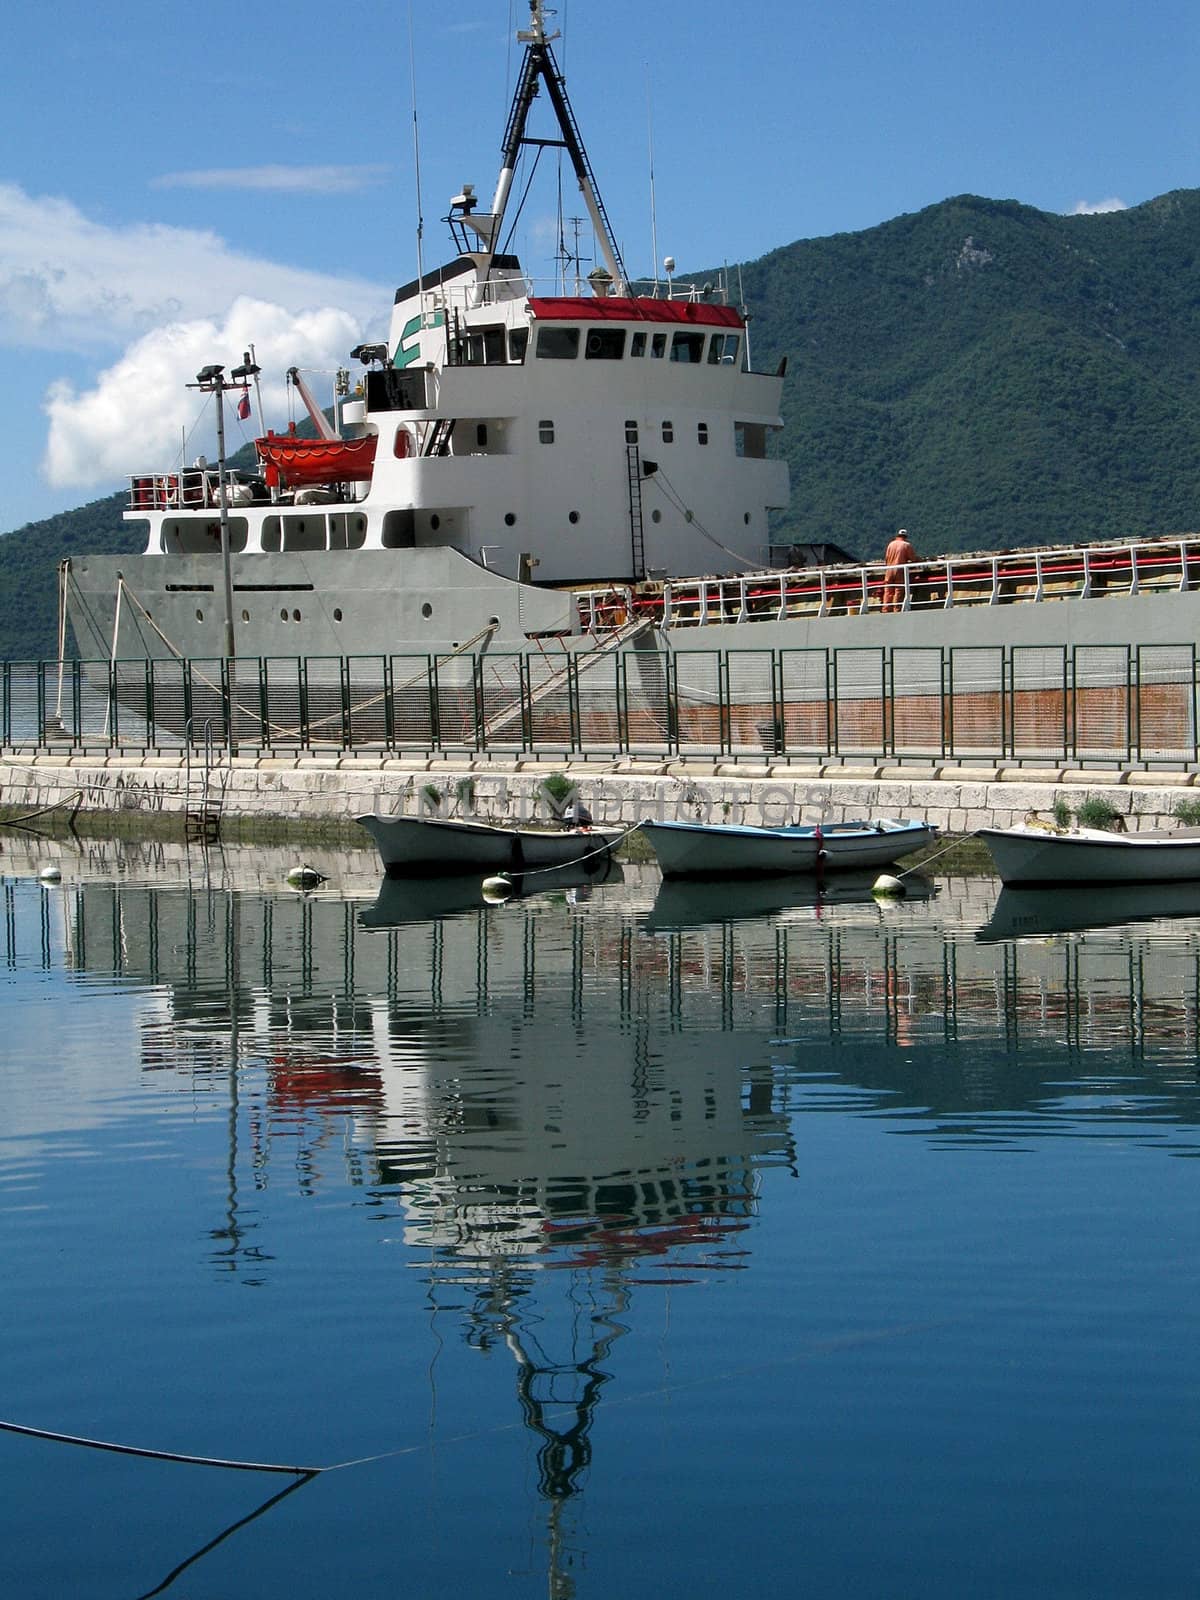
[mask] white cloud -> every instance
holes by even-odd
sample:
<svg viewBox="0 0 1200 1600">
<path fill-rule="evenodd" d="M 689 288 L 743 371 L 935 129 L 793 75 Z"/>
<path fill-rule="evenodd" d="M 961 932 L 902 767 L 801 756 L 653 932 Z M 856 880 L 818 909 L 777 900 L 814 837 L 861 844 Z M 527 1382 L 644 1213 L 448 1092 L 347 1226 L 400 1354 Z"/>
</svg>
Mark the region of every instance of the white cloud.
<svg viewBox="0 0 1200 1600">
<path fill-rule="evenodd" d="M 359 279 L 308 272 L 237 252 L 215 232 L 143 223 L 114 228 L 92 221 L 67 199 L 30 196 L 17 185 L 0 183 L 0 344 L 75 351 L 113 349 L 161 324 L 223 314 L 239 295 L 259 297 L 297 312 L 309 306 L 340 306 L 362 321 L 391 300 L 379 287 Z"/>
<path fill-rule="evenodd" d="M 389 169 L 381 165 L 319 165 L 297 166 L 277 164 L 251 167 L 182 171 L 165 174 L 151 180 L 151 188 L 237 189 L 279 192 L 328 194 L 357 192 L 379 182 Z"/>
<path fill-rule="evenodd" d="M 1110 213 L 1127 209 L 1126 203 L 1118 197 L 1110 197 L 1097 202 L 1090 202 L 1082 200 L 1076 202 L 1070 214 L 1075 215 L 1088 215 Z"/>
<path fill-rule="evenodd" d="M 183 428 L 192 426 L 204 402 L 197 392 L 186 388 L 203 366 L 216 361 L 233 368 L 251 343 L 263 372 L 261 384 L 268 425 L 281 426 L 285 418 L 285 373 L 289 366 L 329 371 L 346 362 L 349 350 L 362 336 L 362 324 L 347 311 L 330 307 L 296 314 L 282 306 L 242 296 L 222 315 L 174 322 L 136 339 L 114 365 L 99 374 L 94 387 L 80 391 L 64 380 L 51 385 L 44 403 L 50 427 L 42 471 L 51 484 L 84 486 L 109 483 L 129 473 L 167 470 L 179 457 Z M 188 460 L 201 453 L 214 454 L 215 421 L 210 402 L 200 426 L 188 441 Z M 230 406 L 226 412 L 228 446 L 231 452 L 243 442 Z M 320 399 L 328 398 L 329 379 L 313 378 L 309 381 Z"/>
</svg>

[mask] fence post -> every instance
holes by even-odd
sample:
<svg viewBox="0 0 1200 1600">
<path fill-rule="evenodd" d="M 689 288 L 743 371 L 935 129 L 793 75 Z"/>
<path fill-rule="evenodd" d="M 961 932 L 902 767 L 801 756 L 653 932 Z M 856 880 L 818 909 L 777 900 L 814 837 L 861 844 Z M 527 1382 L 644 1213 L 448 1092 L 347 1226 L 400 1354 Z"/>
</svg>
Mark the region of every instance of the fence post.
<svg viewBox="0 0 1200 1600">
<path fill-rule="evenodd" d="M 826 679 L 826 755 L 838 754 L 838 727 L 836 715 L 837 685 L 837 660 L 836 649 L 825 646 Z"/>
<path fill-rule="evenodd" d="M 718 653 L 717 666 L 718 722 L 720 750 L 722 754 L 732 754 L 731 717 L 729 682 L 729 652 L 726 648 Z"/>
<path fill-rule="evenodd" d="M 533 702 L 529 652 L 527 651 L 518 656 L 518 692 L 519 696 L 522 748 L 523 753 L 528 753 L 532 748 L 534 738 L 533 727 Z"/>
<path fill-rule="evenodd" d="M 116 692 L 116 665 L 110 658 L 108 665 L 108 718 L 109 740 L 110 747 L 116 747 L 119 743 L 119 703 Z M 39 696 L 41 674 L 39 671 Z"/>
<path fill-rule="evenodd" d="M 184 658 L 179 661 L 179 668 L 181 675 L 181 687 L 184 715 L 185 743 L 190 744 L 191 740 L 191 730 L 194 724 L 193 717 L 193 698 L 190 659 Z"/>
<path fill-rule="evenodd" d="M 628 655 L 620 651 L 615 657 L 617 672 L 616 696 L 617 712 L 617 748 L 619 753 L 627 754 L 629 750 L 628 659 Z"/>
<path fill-rule="evenodd" d="M 440 687 L 438 677 L 437 656 L 432 654 L 427 657 L 427 681 L 429 700 L 430 724 L 430 745 L 432 749 L 441 749 L 440 700 Z"/>
<path fill-rule="evenodd" d="M 1002 646 L 1001 665 L 1001 752 L 1002 758 L 1014 754 L 1010 748 L 1010 737 L 1013 726 L 1013 708 L 1010 703 L 1010 697 L 1014 692 L 1014 667 L 1011 647 Z"/>
<path fill-rule="evenodd" d="M 342 655 L 339 659 L 339 671 L 338 675 L 341 706 L 341 742 L 343 750 L 348 749 L 353 743 L 353 732 L 351 708 L 350 658 Z"/>
<path fill-rule="evenodd" d="M 476 750 L 483 750 L 486 745 L 486 712 L 483 677 L 483 658 L 476 653 L 472 658 L 472 687 L 474 706 L 475 738 L 474 742 Z"/>
<path fill-rule="evenodd" d="M 272 743 L 272 730 L 270 726 L 269 707 L 269 698 L 267 677 L 266 660 L 260 655 L 257 659 L 258 693 L 259 705 L 259 749 L 271 748 Z"/>
<path fill-rule="evenodd" d="M 233 711 L 232 702 L 231 657 L 225 656 L 220 659 L 220 670 L 222 714 L 225 747 L 230 747 L 232 743 Z M 115 727 L 115 706 L 114 708 L 114 729 Z"/>
<path fill-rule="evenodd" d="M 954 647 L 942 647 L 940 652 L 941 660 L 940 680 L 941 684 L 941 752 L 943 760 L 955 758 L 954 707 L 954 689 L 953 666 Z"/>
<path fill-rule="evenodd" d="M 670 652 L 666 656 L 664 679 L 666 694 L 667 728 L 669 751 L 679 754 L 678 669 L 674 653 Z"/>
<path fill-rule="evenodd" d="M 895 742 L 894 726 L 895 714 L 894 647 L 884 647 L 881 652 L 880 673 L 881 708 L 883 713 L 881 730 L 882 748 L 881 757 L 894 756 Z"/>
<path fill-rule="evenodd" d="M 145 732 L 145 745 L 157 744 L 155 710 L 154 679 L 154 659 L 148 656 L 144 663 L 143 673 L 144 679 L 144 712 L 146 725 Z"/>
<path fill-rule="evenodd" d="M 576 657 L 572 654 L 567 657 L 567 676 L 569 731 L 570 745 L 572 753 L 580 752 L 582 746 L 582 736 L 579 697 L 578 664 Z"/>
<path fill-rule="evenodd" d="M 395 748 L 394 662 L 394 658 L 389 654 L 382 658 L 382 690 L 384 698 L 384 721 L 385 747 L 390 751 Z"/>
<path fill-rule="evenodd" d="M 305 749 L 311 748 L 311 733 L 309 709 L 308 657 L 296 658 L 297 672 L 299 725 L 300 746 Z"/>
<path fill-rule="evenodd" d="M 784 701 L 782 652 L 774 649 L 771 653 L 771 718 L 775 753 L 783 756 L 787 755 L 787 734 Z"/>
</svg>

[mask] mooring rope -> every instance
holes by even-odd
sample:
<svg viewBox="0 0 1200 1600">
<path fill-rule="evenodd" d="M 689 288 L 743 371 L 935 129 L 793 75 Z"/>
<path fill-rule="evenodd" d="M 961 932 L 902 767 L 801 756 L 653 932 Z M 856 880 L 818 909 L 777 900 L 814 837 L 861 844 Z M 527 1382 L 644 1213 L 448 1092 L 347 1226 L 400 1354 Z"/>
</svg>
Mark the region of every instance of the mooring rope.
<svg viewBox="0 0 1200 1600">
<path fill-rule="evenodd" d="M 0 1421 L 0 1430 L 29 1437 L 122 1455 L 230 1470 L 260 1472 L 294 1475 L 314 1475 L 326 1469 L 320 1467 L 244 1461 L 160 1450 L 49 1430 L 7 1421 Z"/>
</svg>

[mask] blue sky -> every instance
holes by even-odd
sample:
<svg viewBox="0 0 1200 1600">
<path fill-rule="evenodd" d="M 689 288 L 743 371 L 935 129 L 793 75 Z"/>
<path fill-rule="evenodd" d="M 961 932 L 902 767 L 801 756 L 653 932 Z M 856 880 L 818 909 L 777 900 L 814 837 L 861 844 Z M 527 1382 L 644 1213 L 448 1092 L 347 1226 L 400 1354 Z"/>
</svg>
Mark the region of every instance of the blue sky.
<svg viewBox="0 0 1200 1600">
<path fill-rule="evenodd" d="M 298 0 L 279 6 L 129 1 L 118 10 L 50 0 L 6 15 L 0 128 L 0 530 L 111 492 L 127 473 L 167 468 L 196 405 L 182 387 L 209 360 L 235 364 L 252 338 L 264 369 L 271 421 L 282 422 L 282 372 L 291 363 L 311 369 L 315 386 L 360 337 L 381 334 L 395 286 L 416 274 L 409 7 L 366 0 L 351 8 Z M 838 5 L 696 1 L 678 8 L 624 0 L 561 0 L 556 50 L 629 271 L 652 271 L 649 148 L 653 145 L 658 250 L 686 270 L 753 258 L 796 239 L 865 228 L 964 191 L 1051 210 L 1138 204 L 1170 189 L 1200 185 L 1200 8 L 1173 0 L 983 4 L 976 0 L 844 0 Z M 511 35 L 528 14 L 526 0 L 411 0 L 427 268 L 451 254 L 441 218 L 464 180 L 490 198 L 518 52 Z M 545 159 L 516 244 L 532 273 L 551 275 L 556 195 L 553 159 Z M 189 452 L 212 449 L 203 424 L 189 439 Z M 568 216 L 583 209 L 564 179 Z"/>
</svg>

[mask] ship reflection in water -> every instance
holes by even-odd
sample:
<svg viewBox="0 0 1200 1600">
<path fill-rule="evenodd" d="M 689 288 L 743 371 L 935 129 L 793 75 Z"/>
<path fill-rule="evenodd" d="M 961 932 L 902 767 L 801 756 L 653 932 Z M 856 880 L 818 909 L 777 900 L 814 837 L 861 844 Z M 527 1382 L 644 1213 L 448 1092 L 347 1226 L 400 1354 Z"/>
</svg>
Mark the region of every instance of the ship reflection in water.
<svg viewBox="0 0 1200 1600">
<path fill-rule="evenodd" d="M 904 902 L 878 903 L 853 879 L 820 896 L 810 886 L 661 885 L 653 869 L 626 866 L 601 884 L 530 885 L 506 906 L 481 906 L 478 884 L 385 882 L 377 892 L 294 894 L 239 880 L 236 865 L 222 879 L 176 884 L 85 876 L 34 904 L 6 885 L 9 967 L 33 952 L 50 969 L 60 959 L 79 981 L 142 990 L 137 1046 L 143 1076 L 222 1105 L 227 1127 L 226 1183 L 207 1225 L 209 1266 L 268 1290 L 292 1248 L 261 1200 L 277 1190 L 328 1204 L 343 1195 L 350 1212 L 421 1277 L 432 1332 L 503 1363 L 535 1455 L 551 1595 L 572 1595 L 586 1540 L 569 1505 L 590 1479 L 598 1405 L 622 1365 L 621 1348 L 658 1295 L 752 1272 L 772 1171 L 795 1178 L 807 1159 L 805 1140 L 824 1114 L 901 1119 L 931 1147 L 1021 1148 L 1033 1125 L 1076 1139 L 1119 1119 L 1121 1131 L 1176 1151 L 1194 1144 L 1200 921 L 1056 932 L 1023 909 L 1009 938 L 993 880 L 948 880 Z"/>
</svg>

